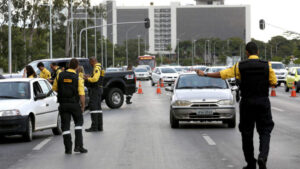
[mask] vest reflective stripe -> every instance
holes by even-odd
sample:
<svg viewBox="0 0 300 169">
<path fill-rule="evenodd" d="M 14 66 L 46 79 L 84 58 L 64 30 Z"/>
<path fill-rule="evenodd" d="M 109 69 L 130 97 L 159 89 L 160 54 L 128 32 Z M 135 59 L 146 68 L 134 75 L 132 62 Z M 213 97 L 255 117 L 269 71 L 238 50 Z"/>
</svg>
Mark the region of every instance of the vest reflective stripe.
<svg viewBox="0 0 300 169">
<path fill-rule="evenodd" d="M 62 134 L 63 135 L 71 134 L 71 132 L 69 131 L 63 131 Z"/>
<path fill-rule="evenodd" d="M 240 86 L 241 94 L 242 98 L 253 98 L 264 97 L 268 97 L 269 93 L 269 66 L 268 62 L 256 59 L 248 59 L 250 60 L 243 61 L 239 63 L 239 68 L 241 76 L 241 82 Z"/>
<path fill-rule="evenodd" d="M 82 126 L 75 126 L 75 130 L 82 130 Z"/>
<path fill-rule="evenodd" d="M 102 111 L 98 110 L 94 111 L 90 111 L 90 113 L 102 113 Z"/>
</svg>

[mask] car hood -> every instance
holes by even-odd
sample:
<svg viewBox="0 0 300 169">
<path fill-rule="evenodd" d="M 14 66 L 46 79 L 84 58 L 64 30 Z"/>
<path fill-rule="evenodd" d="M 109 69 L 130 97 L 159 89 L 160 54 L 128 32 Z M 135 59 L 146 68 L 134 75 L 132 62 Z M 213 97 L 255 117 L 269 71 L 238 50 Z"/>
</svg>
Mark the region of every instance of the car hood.
<svg viewBox="0 0 300 169">
<path fill-rule="evenodd" d="M 162 76 L 173 77 L 178 77 L 178 73 L 162 73 Z"/>
<path fill-rule="evenodd" d="M 273 69 L 275 73 L 286 73 L 288 71 L 285 69 Z"/>
<path fill-rule="evenodd" d="M 207 101 L 215 101 L 227 99 L 232 99 L 232 97 L 233 97 L 230 89 L 179 89 L 179 90 L 177 89 L 174 94 L 175 94 L 175 99 L 178 100 L 198 101 L 203 101 L 204 99 Z"/>
<path fill-rule="evenodd" d="M 22 99 L 0 99 L 0 110 L 5 110 L 20 109 L 26 104 L 30 102 L 29 98 L 28 100 Z"/>
</svg>

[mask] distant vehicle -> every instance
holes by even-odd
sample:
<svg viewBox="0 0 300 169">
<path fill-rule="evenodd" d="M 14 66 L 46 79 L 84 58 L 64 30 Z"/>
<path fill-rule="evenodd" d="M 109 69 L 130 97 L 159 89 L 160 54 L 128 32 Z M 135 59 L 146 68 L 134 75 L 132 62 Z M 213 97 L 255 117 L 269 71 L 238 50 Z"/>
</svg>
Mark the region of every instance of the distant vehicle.
<svg viewBox="0 0 300 169">
<path fill-rule="evenodd" d="M 153 87 L 158 82 L 164 81 L 163 82 L 166 84 L 170 85 L 174 84 L 174 83 L 178 77 L 178 73 L 174 68 L 168 67 L 156 67 L 152 74 L 151 83 Z"/>
<path fill-rule="evenodd" d="M 135 68 L 143 68 L 147 69 L 147 70 L 149 73 L 150 75 L 152 72 L 152 68 L 148 65 L 139 65 Z"/>
<path fill-rule="evenodd" d="M 234 128 L 236 125 L 236 119 L 235 100 L 232 93 L 232 90 L 229 86 L 228 82 L 225 80 L 215 78 L 203 77 L 198 76 L 196 73 L 187 73 L 185 74 L 181 74 L 173 87 L 167 87 L 166 90 L 172 92 L 171 100 L 170 113 L 170 123 L 172 128 L 179 128 L 179 121 L 199 121 L 203 122 L 210 121 L 221 121 L 227 124 L 229 128 Z"/>
<path fill-rule="evenodd" d="M 286 77 L 285 90 L 287 92 L 289 92 L 289 88 L 290 90 L 295 84 L 296 92 L 299 92 L 300 90 L 300 67 L 291 67 L 289 70 L 289 71 Z"/>
<path fill-rule="evenodd" d="M 108 68 L 107 67 L 106 72 L 119 72 L 123 70 L 120 68 Z"/>
<path fill-rule="evenodd" d="M 281 62 L 271 62 L 272 68 L 273 69 L 275 73 L 277 78 L 278 86 L 282 85 L 281 84 L 281 83 L 285 83 L 287 74 L 287 71 L 283 63 Z"/>
<path fill-rule="evenodd" d="M 208 66 L 192 66 L 191 69 L 196 70 L 200 70 L 205 71 L 207 67 Z"/>
<path fill-rule="evenodd" d="M 50 83 L 46 80 L 38 78 L 32 79 L 23 78 L 19 79 L 6 79 L 0 81 L 0 88 L 6 90 L 0 90 L 0 135 L 14 135 L 21 134 L 26 141 L 32 141 L 32 133 L 36 131 L 48 129 L 52 129 L 53 134 L 58 135 L 62 133 L 60 124 L 61 120 L 58 112 L 58 108 L 57 97 L 55 93 L 48 93 L 51 89 Z"/>
<path fill-rule="evenodd" d="M 0 74 L 0 79 L 5 79 L 5 77 L 4 76 Z"/>
<path fill-rule="evenodd" d="M 214 67 L 207 67 L 205 70 L 205 72 L 209 73 L 213 73 L 222 71 L 223 70 L 227 68 L 224 66 L 216 66 Z"/>
<path fill-rule="evenodd" d="M 124 95 L 133 95 L 136 91 L 136 84 L 134 72 L 130 71 L 124 71 L 122 72 L 109 72 L 105 73 L 102 98 L 110 108 L 115 109 L 119 108 L 123 105 L 124 99 Z M 49 66 L 53 62 L 57 62 L 58 66 L 68 68 L 67 66 L 70 61 L 73 58 L 61 58 L 59 59 L 46 59 L 34 61 L 29 64 L 30 65 L 34 68 L 37 73 L 39 73 L 39 71 L 36 65 L 40 62 L 44 63 L 45 67 L 49 70 L 51 70 Z M 92 66 L 89 64 L 89 60 L 86 58 L 78 58 L 79 64 L 79 65 L 84 67 L 85 74 L 91 75 L 93 70 Z M 17 77 L 21 78 L 23 73 L 23 69 L 19 74 L 7 75 L 7 78 L 17 78 Z M 88 95 L 87 94 L 86 97 L 87 103 L 89 99 Z M 86 88 L 86 92 L 88 92 L 87 90 Z"/>
<path fill-rule="evenodd" d="M 138 67 L 136 68 L 135 68 L 134 72 L 137 80 L 148 80 L 150 79 L 150 75 L 147 69 L 145 68 Z"/>
<path fill-rule="evenodd" d="M 155 56 L 145 55 L 143 56 L 139 56 L 138 59 L 138 65 L 148 65 L 150 66 L 152 70 L 156 67 L 156 62 L 155 58 L 156 60 Z"/>
<path fill-rule="evenodd" d="M 173 68 L 180 74 L 186 72 L 186 71 L 183 67 L 179 66 L 170 66 Z"/>
</svg>

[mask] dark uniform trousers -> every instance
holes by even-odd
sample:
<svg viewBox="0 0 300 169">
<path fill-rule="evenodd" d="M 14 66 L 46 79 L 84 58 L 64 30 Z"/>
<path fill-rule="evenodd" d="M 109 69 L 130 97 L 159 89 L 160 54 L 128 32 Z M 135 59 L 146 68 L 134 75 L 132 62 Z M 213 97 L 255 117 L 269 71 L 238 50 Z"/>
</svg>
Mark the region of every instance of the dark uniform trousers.
<svg viewBox="0 0 300 169">
<path fill-rule="evenodd" d="M 103 128 L 102 110 L 101 106 L 102 92 L 103 91 L 102 87 L 91 87 L 89 91 L 89 99 L 90 97 L 89 106 L 91 115 L 92 123 L 91 128 L 100 130 L 101 132 Z"/>
<path fill-rule="evenodd" d="M 259 158 L 267 159 L 269 152 L 269 148 L 271 133 L 274 127 L 274 123 L 272 119 L 271 108 L 270 102 L 268 97 L 261 97 L 257 98 L 242 98 L 240 104 L 240 122 L 239 127 L 242 137 L 242 146 L 246 162 L 248 163 L 255 163 L 254 152 L 253 139 L 255 124 L 259 135 L 260 144 L 259 149 L 260 153 L 259 154 Z"/>
<path fill-rule="evenodd" d="M 71 150 L 72 148 L 72 142 L 70 129 L 70 125 L 71 117 L 73 118 L 75 125 L 75 147 L 82 147 L 83 145 L 82 127 L 83 123 L 83 117 L 79 103 L 61 103 L 59 109 L 59 110 L 61 117 L 61 127 L 63 132 L 64 144 L 66 148 L 66 150 Z"/>
</svg>

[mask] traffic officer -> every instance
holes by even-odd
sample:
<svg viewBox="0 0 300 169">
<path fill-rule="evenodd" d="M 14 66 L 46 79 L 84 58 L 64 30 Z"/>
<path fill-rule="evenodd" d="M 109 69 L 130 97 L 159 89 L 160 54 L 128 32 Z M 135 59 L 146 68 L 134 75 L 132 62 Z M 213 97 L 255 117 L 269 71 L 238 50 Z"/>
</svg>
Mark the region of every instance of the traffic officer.
<svg viewBox="0 0 300 169">
<path fill-rule="evenodd" d="M 73 117 L 75 125 L 75 143 L 74 152 L 86 153 L 88 152 L 83 146 L 82 129 L 83 121 L 83 117 L 82 113 L 84 112 L 85 104 L 85 98 L 84 83 L 83 79 L 79 78 L 76 72 L 79 63 L 77 59 L 72 59 L 70 62 L 68 71 L 62 72 L 55 78 L 52 90 L 56 91 L 58 94 L 57 98 L 60 105 L 59 110 L 61 118 L 61 125 L 63 133 L 62 133 L 64 141 L 65 149 L 65 154 L 72 154 L 72 141 L 71 137 L 70 126 L 71 116 Z"/>
<path fill-rule="evenodd" d="M 51 74 L 49 70 L 46 68 L 45 67 L 43 63 L 41 62 L 40 61 L 37 65 L 37 66 L 40 71 L 40 75 L 39 73 L 40 78 L 49 79 L 51 78 Z"/>
<path fill-rule="evenodd" d="M 99 64 L 96 58 L 93 57 L 89 59 L 90 64 L 93 66 L 93 72 L 91 76 L 87 75 L 84 76 L 84 78 L 87 82 L 89 87 L 89 96 L 90 100 L 89 101 L 89 106 L 91 117 L 91 119 L 92 123 L 90 128 L 85 130 L 87 132 L 93 132 L 102 131 L 103 129 L 103 118 L 101 104 L 101 99 L 104 75 L 105 73 L 101 66 L 100 62 Z"/>
<path fill-rule="evenodd" d="M 62 69 L 54 62 L 50 64 L 50 68 L 52 69 L 51 78 L 49 79 L 48 80 L 52 85 L 57 75 L 62 72 Z"/>
<path fill-rule="evenodd" d="M 253 42 L 249 42 L 246 46 L 246 53 L 249 59 L 235 64 L 232 68 L 226 69 L 220 72 L 212 73 L 205 73 L 200 70 L 196 71 L 199 76 L 205 76 L 209 77 L 226 79 L 235 77 L 240 80 L 241 101 L 240 102 L 240 122 L 239 127 L 242 137 L 242 147 L 247 165 L 242 169 L 256 169 L 256 161 L 258 164 L 260 169 L 266 169 L 266 165 L 269 152 L 270 137 L 274 124 L 272 119 L 271 108 L 269 98 L 269 87 L 277 84 L 276 76 L 272 68 L 270 63 L 259 59 L 258 54 L 259 53 L 257 45 Z M 253 137 L 255 125 L 256 125 L 260 141 L 258 161 L 254 156 Z"/>
</svg>

